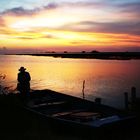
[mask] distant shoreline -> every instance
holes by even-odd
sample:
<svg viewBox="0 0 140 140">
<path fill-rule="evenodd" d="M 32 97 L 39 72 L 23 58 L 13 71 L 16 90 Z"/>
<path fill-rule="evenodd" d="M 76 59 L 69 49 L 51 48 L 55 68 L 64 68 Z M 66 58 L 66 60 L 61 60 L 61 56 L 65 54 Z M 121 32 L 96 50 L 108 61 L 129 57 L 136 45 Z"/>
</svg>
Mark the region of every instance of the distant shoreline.
<svg viewBox="0 0 140 140">
<path fill-rule="evenodd" d="M 87 59 L 98 59 L 113 60 L 127 60 L 136 59 L 140 59 L 140 52 L 77 52 L 73 53 L 69 52 L 59 53 L 51 52 L 53 53 L 49 52 L 51 53 L 37 53 L 21 54 L 15 54 L 18 55 L 25 55 L 40 56 L 48 56 L 53 57 L 68 58 L 72 58 Z"/>
</svg>

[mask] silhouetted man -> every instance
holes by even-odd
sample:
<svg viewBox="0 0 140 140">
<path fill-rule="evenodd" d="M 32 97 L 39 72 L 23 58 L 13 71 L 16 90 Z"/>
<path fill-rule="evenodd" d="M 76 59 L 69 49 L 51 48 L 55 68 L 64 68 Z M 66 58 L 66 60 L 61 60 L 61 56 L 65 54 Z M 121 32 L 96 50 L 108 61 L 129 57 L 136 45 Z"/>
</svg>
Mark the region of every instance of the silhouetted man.
<svg viewBox="0 0 140 140">
<path fill-rule="evenodd" d="M 17 77 L 18 82 L 17 89 L 20 93 L 23 98 L 27 96 L 29 94 L 30 88 L 30 82 L 31 78 L 29 73 L 25 71 L 27 69 L 23 67 L 20 67 L 19 71 L 20 71 L 18 74 L 18 79 Z"/>
</svg>

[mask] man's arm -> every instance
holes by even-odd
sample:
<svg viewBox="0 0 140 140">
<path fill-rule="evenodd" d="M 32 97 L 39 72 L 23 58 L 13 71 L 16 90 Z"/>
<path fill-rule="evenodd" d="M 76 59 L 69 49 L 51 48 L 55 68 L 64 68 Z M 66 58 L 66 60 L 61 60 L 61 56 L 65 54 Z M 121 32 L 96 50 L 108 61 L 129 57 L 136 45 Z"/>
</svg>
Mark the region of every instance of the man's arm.
<svg viewBox="0 0 140 140">
<path fill-rule="evenodd" d="M 27 71 L 28 77 L 28 81 L 32 80 L 31 79 L 31 77 L 29 73 Z"/>
</svg>

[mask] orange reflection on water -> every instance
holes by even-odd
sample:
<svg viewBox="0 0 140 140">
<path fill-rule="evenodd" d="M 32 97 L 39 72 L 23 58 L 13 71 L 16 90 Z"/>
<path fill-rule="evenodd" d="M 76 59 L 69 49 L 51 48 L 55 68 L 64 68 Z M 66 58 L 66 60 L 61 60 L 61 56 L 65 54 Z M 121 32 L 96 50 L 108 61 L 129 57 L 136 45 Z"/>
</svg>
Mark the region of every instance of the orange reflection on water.
<svg viewBox="0 0 140 140">
<path fill-rule="evenodd" d="M 110 100 L 110 98 L 117 100 L 118 98 L 122 97 L 122 92 L 128 91 L 131 86 L 136 86 L 138 91 L 140 91 L 139 87 L 140 79 L 139 69 L 140 69 L 140 60 L 127 60 L 123 61 L 119 60 L 107 60 L 85 59 L 67 59 L 48 57 L 25 56 L 0 56 L 1 63 L 0 64 L 1 70 L 0 68 L 0 73 L 6 74 L 6 80 L 7 84 L 16 88 L 17 78 L 18 69 L 23 66 L 30 72 L 32 80 L 31 81 L 31 88 L 34 89 L 46 89 L 46 88 L 73 95 L 82 97 L 82 88 L 83 80 L 85 80 L 85 88 L 86 98 L 91 98 L 96 96 L 98 97 L 102 97 L 106 99 Z"/>
</svg>

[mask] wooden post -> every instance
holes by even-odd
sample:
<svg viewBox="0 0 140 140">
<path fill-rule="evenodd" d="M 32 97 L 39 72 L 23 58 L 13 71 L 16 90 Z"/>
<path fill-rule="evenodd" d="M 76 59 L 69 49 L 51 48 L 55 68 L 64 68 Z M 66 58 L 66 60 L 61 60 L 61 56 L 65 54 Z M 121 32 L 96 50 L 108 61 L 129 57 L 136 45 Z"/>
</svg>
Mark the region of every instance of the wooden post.
<svg viewBox="0 0 140 140">
<path fill-rule="evenodd" d="M 124 95 L 125 99 L 124 97 L 125 108 L 127 111 L 129 107 L 128 106 L 129 102 L 128 104 L 128 92 L 125 92 Z"/>
<path fill-rule="evenodd" d="M 131 89 L 131 100 L 133 104 L 136 100 L 136 89 L 137 88 L 133 87 Z"/>
<path fill-rule="evenodd" d="M 131 106 L 133 110 L 135 108 L 136 98 L 136 89 L 137 88 L 133 87 L 131 89 Z"/>
<path fill-rule="evenodd" d="M 85 94 L 84 90 L 85 88 L 85 79 L 83 82 L 83 86 L 82 91 L 83 99 L 85 99 Z"/>
</svg>

